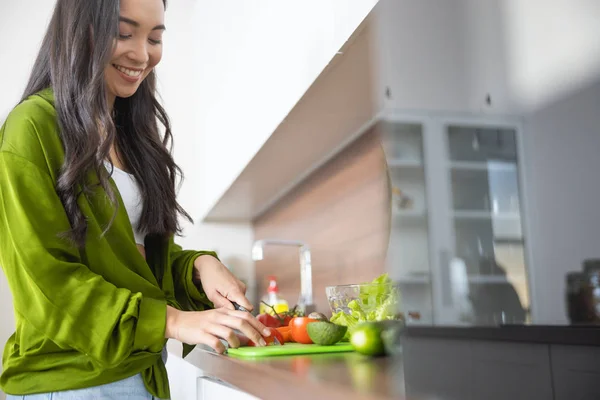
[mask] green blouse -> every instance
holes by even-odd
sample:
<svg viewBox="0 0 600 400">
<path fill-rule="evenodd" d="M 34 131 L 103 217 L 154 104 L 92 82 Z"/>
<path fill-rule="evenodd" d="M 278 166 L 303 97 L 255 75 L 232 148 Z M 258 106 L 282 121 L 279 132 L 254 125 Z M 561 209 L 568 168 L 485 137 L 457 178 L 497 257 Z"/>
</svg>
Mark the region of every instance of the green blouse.
<svg viewBox="0 0 600 400">
<path fill-rule="evenodd" d="M 160 354 L 165 344 L 166 305 L 170 305 L 181 310 L 202 310 L 213 306 L 204 293 L 192 283 L 193 261 L 202 254 L 216 255 L 211 252 L 185 251 L 172 240 L 150 236 L 146 238 L 146 261 L 137 249 L 131 224 L 122 200 L 114 223 L 105 235 L 100 235 L 113 214 L 113 208 L 100 186 L 80 196 L 77 203 L 88 220 L 88 237 L 84 248 L 79 250 L 58 235 L 70 229 L 70 223 L 55 189 L 58 174 L 64 159 L 64 150 L 59 134 L 53 92 L 47 89 L 21 103 L 10 114 L 0 130 L 0 263 L 8 279 L 14 302 L 16 330 L 5 345 L 0 386 L 7 394 L 21 395 L 84 388 L 113 382 L 141 373 L 149 393 L 160 398 L 169 398 L 168 376 Z M 90 183 L 99 182 L 96 174 L 89 174 Z M 187 345 L 184 355 L 192 349 Z M 110 181 L 117 195 L 117 187 Z"/>
</svg>

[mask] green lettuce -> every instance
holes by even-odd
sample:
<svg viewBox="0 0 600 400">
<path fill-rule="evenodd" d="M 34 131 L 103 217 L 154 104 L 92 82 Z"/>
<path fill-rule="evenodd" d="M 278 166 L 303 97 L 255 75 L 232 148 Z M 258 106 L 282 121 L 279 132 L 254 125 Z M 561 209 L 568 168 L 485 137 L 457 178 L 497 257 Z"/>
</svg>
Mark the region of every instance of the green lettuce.
<svg viewBox="0 0 600 400">
<path fill-rule="evenodd" d="M 392 282 L 387 273 L 381 275 L 373 280 L 369 286 L 360 287 L 359 300 L 351 300 L 346 307 L 350 310 L 350 314 L 342 311 L 333 314 L 330 321 L 336 324 L 349 327 L 344 339 L 349 339 L 353 327 L 363 322 L 389 320 L 397 319 L 397 314 L 401 308 L 401 299 L 399 289 L 391 284 Z"/>
</svg>

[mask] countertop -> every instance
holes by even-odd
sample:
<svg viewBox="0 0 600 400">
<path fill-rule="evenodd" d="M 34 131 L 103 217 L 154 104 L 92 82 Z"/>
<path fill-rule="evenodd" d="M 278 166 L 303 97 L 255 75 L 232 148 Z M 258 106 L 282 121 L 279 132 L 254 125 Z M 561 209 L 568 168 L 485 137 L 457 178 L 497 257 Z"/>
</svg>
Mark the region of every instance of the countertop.
<svg viewBox="0 0 600 400">
<path fill-rule="evenodd" d="M 225 355 L 219 355 L 197 347 L 184 359 L 203 371 L 204 375 L 262 399 L 309 400 L 325 399 L 329 400 L 342 399 L 347 400 L 378 399 L 405 399 L 403 364 L 401 357 L 369 358 L 356 353 L 348 353 L 269 357 L 247 360 Z"/>
<path fill-rule="evenodd" d="M 594 325 L 502 325 L 498 327 L 488 326 L 467 327 L 441 326 L 412 326 L 407 329 L 406 334 L 411 337 L 434 338 L 514 342 L 563 345 L 600 346 L 600 326 Z"/>
<path fill-rule="evenodd" d="M 198 347 L 184 359 L 200 369 L 204 376 L 264 400 L 314 400 L 321 399 L 334 400 L 393 399 L 404 400 L 473 398 L 490 400 L 519 399 L 596 398 L 600 393 L 595 382 L 600 373 L 596 360 L 600 352 L 600 329 L 596 327 L 546 326 L 462 327 L 411 327 L 407 328 L 403 341 L 403 353 L 395 357 L 371 358 L 355 353 L 268 357 L 253 359 L 243 359 L 217 354 Z"/>
</svg>

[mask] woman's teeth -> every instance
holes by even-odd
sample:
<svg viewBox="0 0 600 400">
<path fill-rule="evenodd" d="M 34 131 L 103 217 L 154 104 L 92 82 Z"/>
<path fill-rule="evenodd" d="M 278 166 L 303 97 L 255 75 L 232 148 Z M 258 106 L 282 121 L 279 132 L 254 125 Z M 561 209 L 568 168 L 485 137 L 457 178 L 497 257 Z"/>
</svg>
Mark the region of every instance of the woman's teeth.
<svg viewBox="0 0 600 400">
<path fill-rule="evenodd" d="M 114 67 L 123 73 L 131 77 L 136 77 L 140 76 L 143 71 L 139 70 L 132 70 L 121 66 L 115 65 L 113 65 Z"/>
</svg>

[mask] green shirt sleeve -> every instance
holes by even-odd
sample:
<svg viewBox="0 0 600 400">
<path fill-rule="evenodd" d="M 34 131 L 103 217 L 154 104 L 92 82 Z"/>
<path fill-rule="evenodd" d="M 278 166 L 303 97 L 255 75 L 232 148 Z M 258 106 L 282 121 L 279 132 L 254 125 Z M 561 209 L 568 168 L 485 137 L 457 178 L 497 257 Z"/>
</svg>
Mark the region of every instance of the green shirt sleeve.
<svg viewBox="0 0 600 400">
<path fill-rule="evenodd" d="M 59 237 L 59 233 L 69 230 L 70 226 L 65 210 L 55 190 L 54 182 L 47 170 L 20 154 L 15 154 L 10 147 L 3 146 L 0 155 L 0 262 L 8 279 L 17 312 L 35 328 L 61 347 L 72 348 L 88 356 L 107 369 L 120 364 L 133 353 L 146 352 L 159 353 L 165 344 L 166 300 L 147 297 L 113 285 L 82 263 L 79 251 L 65 240 Z M 114 259 L 114 268 L 119 268 L 119 261 Z"/>
<path fill-rule="evenodd" d="M 176 244 L 172 241 L 170 244 L 170 256 L 175 294 L 177 300 L 185 311 L 201 311 L 214 308 L 214 306 L 207 297 L 202 288 L 197 286 L 193 280 L 194 262 L 198 256 L 209 255 L 218 259 L 217 254 L 211 251 L 203 251 L 183 250 L 182 247 Z"/>
<path fill-rule="evenodd" d="M 170 245 L 170 256 L 175 294 L 177 300 L 184 310 L 189 311 L 200 311 L 214 308 L 214 306 L 207 297 L 203 290 L 195 284 L 193 280 L 194 262 L 196 258 L 202 255 L 209 255 L 218 259 L 216 252 L 205 251 L 182 250 L 182 247 L 174 243 L 172 238 Z M 185 357 L 194 349 L 195 345 L 183 343 L 182 357 Z"/>
</svg>

